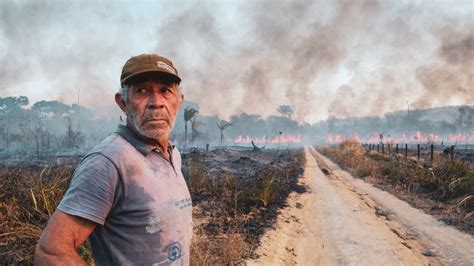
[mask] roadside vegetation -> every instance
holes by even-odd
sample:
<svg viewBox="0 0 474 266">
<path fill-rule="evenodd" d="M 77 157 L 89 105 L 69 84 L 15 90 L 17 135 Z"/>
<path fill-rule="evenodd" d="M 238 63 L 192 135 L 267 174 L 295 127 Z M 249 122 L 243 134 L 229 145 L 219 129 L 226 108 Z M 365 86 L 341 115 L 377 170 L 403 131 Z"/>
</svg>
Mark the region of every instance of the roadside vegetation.
<svg viewBox="0 0 474 266">
<path fill-rule="evenodd" d="M 367 151 L 358 143 L 354 141 L 346 141 L 335 147 L 325 146 L 318 149 L 321 153 L 329 157 L 343 169 L 348 171 L 353 175 L 375 184 L 416 206 L 436 216 L 447 223 L 454 225 L 467 232 L 474 233 L 474 166 L 468 162 L 457 160 L 452 161 L 440 154 L 434 156 L 433 162 L 419 161 L 401 156 L 389 156 Z"/>
</svg>

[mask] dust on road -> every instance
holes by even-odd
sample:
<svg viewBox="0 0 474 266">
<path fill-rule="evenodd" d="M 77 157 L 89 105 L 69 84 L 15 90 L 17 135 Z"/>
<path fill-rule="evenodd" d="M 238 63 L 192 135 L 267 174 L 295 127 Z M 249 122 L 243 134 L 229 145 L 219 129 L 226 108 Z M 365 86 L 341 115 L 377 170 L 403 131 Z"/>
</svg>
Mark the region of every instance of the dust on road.
<svg viewBox="0 0 474 266">
<path fill-rule="evenodd" d="M 329 160 L 311 148 L 306 148 L 305 153 L 307 162 L 304 175 L 300 182 L 309 187 L 309 192 L 302 194 L 292 193 L 288 199 L 289 206 L 283 210 L 279 216 L 275 230 L 269 231 L 263 236 L 261 246 L 256 250 L 260 258 L 246 262 L 249 265 L 420 265 L 474 265 L 474 241 L 472 237 L 457 230 L 414 208 L 390 194 L 374 187 L 359 179 L 355 179 L 346 172 L 341 170 Z"/>
</svg>

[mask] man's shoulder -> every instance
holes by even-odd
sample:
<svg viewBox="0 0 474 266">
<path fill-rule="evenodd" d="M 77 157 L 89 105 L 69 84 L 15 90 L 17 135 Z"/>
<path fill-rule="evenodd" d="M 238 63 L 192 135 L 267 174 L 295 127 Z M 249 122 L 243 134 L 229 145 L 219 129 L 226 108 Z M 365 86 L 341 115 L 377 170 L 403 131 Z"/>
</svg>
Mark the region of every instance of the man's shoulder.
<svg viewBox="0 0 474 266">
<path fill-rule="evenodd" d="M 124 139 L 119 133 L 113 133 L 107 137 L 90 151 L 86 155 L 83 160 L 92 155 L 96 154 L 100 154 L 104 156 L 113 161 L 115 159 L 120 158 L 126 155 L 131 155 L 131 153 L 136 152 L 133 146 Z"/>
</svg>

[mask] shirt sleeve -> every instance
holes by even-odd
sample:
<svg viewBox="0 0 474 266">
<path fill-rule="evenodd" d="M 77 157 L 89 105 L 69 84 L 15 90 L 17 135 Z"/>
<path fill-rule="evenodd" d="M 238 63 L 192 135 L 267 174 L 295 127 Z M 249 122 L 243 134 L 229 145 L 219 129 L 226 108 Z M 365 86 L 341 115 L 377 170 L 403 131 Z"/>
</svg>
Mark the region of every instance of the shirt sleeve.
<svg viewBox="0 0 474 266">
<path fill-rule="evenodd" d="M 100 154 L 92 154 L 84 159 L 75 171 L 69 187 L 58 207 L 59 210 L 68 214 L 81 217 L 99 224 L 103 225 L 114 204 L 117 200 L 118 188 L 120 184 L 118 171 L 114 164 L 107 158 Z"/>
</svg>

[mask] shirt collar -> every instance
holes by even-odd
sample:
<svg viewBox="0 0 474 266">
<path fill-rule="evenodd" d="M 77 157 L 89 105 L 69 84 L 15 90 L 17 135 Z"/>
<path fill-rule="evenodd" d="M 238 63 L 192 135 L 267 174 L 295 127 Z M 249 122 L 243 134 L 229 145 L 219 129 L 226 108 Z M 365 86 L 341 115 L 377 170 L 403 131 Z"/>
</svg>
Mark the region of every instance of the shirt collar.
<svg viewBox="0 0 474 266">
<path fill-rule="evenodd" d="M 133 146 L 145 156 L 147 156 L 150 152 L 155 151 L 159 153 L 161 153 L 161 152 L 156 146 L 150 145 L 146 143 L 134 132 L 124 125 L 119 125 L 116 131 L 115 132 L 120 135 Z M 168 146 L 168 152 L 171 154 L 175 146 L 170 143 Z"/>
</svg>

